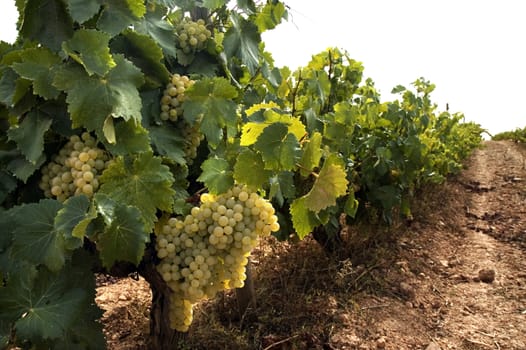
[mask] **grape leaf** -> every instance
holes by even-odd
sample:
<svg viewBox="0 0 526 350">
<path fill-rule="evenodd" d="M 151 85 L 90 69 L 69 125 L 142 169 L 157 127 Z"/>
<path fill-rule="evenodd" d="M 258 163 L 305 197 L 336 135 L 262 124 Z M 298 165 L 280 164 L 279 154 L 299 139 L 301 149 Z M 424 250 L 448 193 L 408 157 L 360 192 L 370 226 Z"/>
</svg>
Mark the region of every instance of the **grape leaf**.
<svg viewBox="0 0 526 350">
<path fill-rule="evenodd" d="M 245 184 L 252 188 L 257 189 L 263 188 L 271 175 L 270 171 L 264 169 L 264 163 L 260 155 L 250 149 L 246 149 L 238 155 L 234 169 L 234 179 L 239 183 Z"/>
<path fill-rule="evenodd" d="M 280 2 L 267 2 L 260 12 L 256 16 L 254 22 L 257 26 L 260 33 L 261 33 L 267 30 L 273 29 L 280 23 L 282 18 L 286 17 L 287 13 L 284 3 Z"/>
<path fill-rule="evenodd" d="M 100 8 L 102 0 L 66 0 L 67 5 L 71 16 L 73 20 L 79 23 L 83 23 L 97 14 Z"/>
<path fill-rule="evenodd" d="M 96 74 L 100 76 L 104 76 L 117 65 L 110 52 L 108 45 L 110 38 L 108 34 L 92 29 L 78 29 L 69 41 L 63 43 L 62 47 L 65 53 L 77 62 L 83 65 L 86 71 L 89 75 Z"/>
<path fill-rule="evenodd" d="M 57 350 L 84 349 L 106 349 L 105 341 L 100 320 L 103 313 L 94 301 L 96 293 L 95 275 L 92 271 L 95 261 L 96 258 L 85 250 L 80 249 L 75 251 L 69 264 L 67 272 L 69 288 L 80 288 L 87 292 L 86 296 L 83 300 L 81 307 L 73 324 L 69 326 L 61 338 L 54 341 L 53 348 Z"/>
<path fill-rule="evenodd" d="M 25 260 L 34 264 L 45 264 L 51 271 L 58 271 L 63 267 L 66 257 L 65 240 L 63 234 L 54 227 L 55 216 L 62 207 L 61 203 L 55 200 L 42 200 L 38 203 L 32 203 L 21 206 L 15 213 L 14 219 L 16 220 L 17 225 L 14 231 L 12 251 L 12 259 L 20 259 Z"/>
<path fill-rule="evenodd" d="M 355 217 L 359 207 L 359 202 L 355 197 L 354 191 L 351 191 L 348 196 L 344 206 L 344 210 L 345 214 L 346 214 L 352 218 L 354 218 Z"/>
<path fill-rule="evenodd" d="M 0 289 L 0 304 L 2 308 L 2 319 L 13 321 L 18 337 L 22 339 L 33 339 L 37 338 L 50 339 L 56 339 L 62 337 L 78 316 L 82 314 L 84 306 L 89 295 L 86 291 L 79 287 L 72 289 L 68 279 L 76 277 L 70 275 L 71 268 L 67 267 L 59 273 L 54 273 L 45 268 L 40 268 L 37 274 L 26 266 L 25 269 L 16 274 L 12 274 L 6 287 Z"/>
<path fill-rule="evenodd" d="M 0 210 L 0 227 L 2 227 L 2 230 L 0 234 L 0 255 L 5 252 L 12 243 L 13 234 L 17 225 L 17 221 L 13 218 L 17 210 L 21 207 L 15 207 L 8 210 Z M 1 268 L 0 267 L 0 272 L 5 268 L 0 264 Z"/>
<path fill-rule="evenodd" d="M 59 210 L 54 221 L 54 226 L 56 230 L 64 235 L 67 248 L 71 250 L 78 248 L 82 246 L 85 232 L 85 228 L 96 216 L 90 209 L 90 201 L 86 195 L 78 195 L 70 198 L 64 202 L 64 207 Z"/>
<path fill-rule="evenodd" d="M 30 90 L 31 85 L 31 81 L 25 79 L 21 79 L 17 73 L 11 68 L 6 68 L 2 73 L 0 80 L 0 102 L 4 103 L 7 106 L 12 106 L 19 102 Z"/>
<path fill-rule="evenodd" d="M 296 198 L 295 190 L 296 190 L 294 183 L 294 173 L 289 171 L 281 172 L 274 176 L 270 178 L 269 184 L 270 182 L 269 199 L 276 199 L 281 207 L 287 198 Z"/>
<path fill-rule="evenodd" d="M 212 11 L 213 11 L 225 5 L 228 1 L 226 0 L 203 0 L 202 5 L 204 7 Z"/>
<path fill-rule="evenodd" d="M 103 10 L 97 22 L 97 28 L 114 36 L 118 34 L 136 21 L 143 17 L 146 12 L 146 7 L 143 0 L 105 0 Z"/>
<path fill-rule="evenodd" d="M 144 231 L 144 224 L 141 220 L 141 213 L 138 208 L 121 204 L 114 201 L 104 194 L 97 194 L 95 197 L 96 204 L 105 221 L 106 227 L 97 240 L 97 244 L 103 266 L 110 268 L 116 261 L 127 261 L 138 265 L 141 260 L 144 253 L 146 243 L 149 239 L 149 234 Z"/>
<path fill-rule="evenodd" d="M 21 156 L 12 160 L 8 163 L 6 168 L 19 179 L 25 183 L 30 176 L 46 161 L 46 157 L 42 153 L 38 160 L 34 164 L 28 161 L 24 156 L 20 155 Z"/>
<path fill-rule="evenodd" d="M 185 93 L 188 99 L 183 103 L 184 114 L 184 118 L 193 126 L 197 120 L 202 119 L 200 129 L 206 137 L 208 142 L 211 147 L 216 148 L 219 143 L 222 136 L 222 128 L 226 127 L 231 130 L 232 135 L 237 132 L 237 125 L 238 117 L 236 112 L 237 108 L 237 104 L 232 100 L 237 96 L 237 90 L 224 78 L 205 78 L 198 81 L 190 88 Z"/>
<path fill-rule="evenodd" d="M 330 164 L 327 161 L 322 168 L 311 189 L 304 197 L 305 201 L 305 206 L 310 210 L 317 213 L 330 206 L 336 205 L 336 199 L 342 195 L 346 194 L 347 190 L 348 181 L 346 178 L 346 172 L 341 166 L 334 164 Z"/>
<path fill-rule="evenodd" d="M 31 164 L 35 165 L 42 155 L 44 148 L 44 135 L 49 129 L 52 123 L 51 119 L 42 116 L 40 113 L 34 112 L 27 115 L 18 126 L 12 126 L 7 133 L 10 140 L 15 142 L 18 148 L 21 152 Z"/>
<path fill-rule="evenodd" d="M 260 136 L 254 146 L 256 150 L 261 153 L 265 165 L 265 169 L 282 170 L 292 170 L 296 164 L 296 160 L 298 157 L 299 145 L 298 141 L 294 135 L 288 132 L 288 127 L 281 123 L 275 123 L 265 128 Z"/>
<path fill-rule="evenodd" d="M 157 44 L 152 38 L 146 35 L 140 34 L 131 30 L 127 30 L 119 36 L 113 39 L 111 43 L 112 52 L 123 54 L 135 64 L 144 74 L 146 78 L 146 82 L 153 87 L 158 87 L 164 84 L 169 78 L 169 72 L 163 62 L 164 58 L 161 48 Z"/>
<path fill-rule="evenodd" d="M 234 183 L 233 178 L 232 172 L 228 163 L 225 159 L 217 158 L 209 158 L 203 162 L 201 166 L 202 172 L 197 180 L 204 183 L 211 193 L 219 194 L 225 192 L 232 187 Z"/>
<path fill-rule="evenodd" d="M 162 48 L 166 55 L 173 57 L 177 56 L 175 43 L 176 39 L 175 32 L 173 26 L 164 19 L 165 14 L 161 6 L 157 6 L 154 11 L 148 11 L 142 19 L 134 23 L 134 29 L 139 33 L 149 36 Z"/>
<path fill-rule="evenodd" d="M 62 43 L 70 38 L 73 34 L 73 22 L 66 9 L 64 2 L 60 0 L 27 0 L 25 6 L 22 24 L 20 32 L 25 38 L 31 39 L 36 41 L 56 52 L 60 51 Z"/>
<path fill-rule="evenodd" d="M 315 132 L 306 143 L 300 162 L 300 173 L 303 177 L 307 177 L 312 172 L 314 168 L 318 166 L 322 155 L 322 149 L 321 145 L 323 136 L 319 132 Z"/>
<path fill-rule="evenodd" d="M 120 118 L 111 118 L 112 122 L 115 139 L 114 143 L 107 141 L 105 141 L 103 135 L 98 135 L 99 140 L 102 140 L 106 149 L 114 155 L 124 155 L 132 153 L 139 153 L 151 151 L 149 135 L 147 130 L 140 124 L 138 124 L 133 120 L 124 121 Z"/>
<path fill-rule="evenodd" d="M 314 71 L 312 72 L 314 76 L 310 78 L 305 80 L 305 82 L 309 90 L 309 95 L 314 96 L 320 99 L 320 105 L 323 106 L 326 102 L 330 93 L 331 85 L 328 75 L 325 71 L 322 70 L 318 71 Z"/>
<path fill-rule="evenodd" d="M 17 183 L 15 178 L 13 176 L 3 169 L 1 170 L 0 171 L 0 205 L 4 201 L 8 194 L 12 192 L 16 187 Z"/>
<path fill-rule="evenodd" d="M 244 11 L 246 13 L 250 15 L 255 13 L 257 10 L 256 5 L 254 2 L 254 0 L 237 0 L 236 3 L 237 7 Z"/>
<path fill-rule="evenodd" d="M 156 210 L 159 209 L 164 211 L 171 212 L 172 210 L 174 191 L 171 187 L 174 179 L 167 166 L 163 165 L 159 157 L 154 157 L 151 152 L 145 152 L 137 155 L 132 158 L 126 158 L 120 157 L 104 171 L 100 179 L 102 184 L 99 190 L 99 192 L 107 195 L 117 202 L 129 206 L 134 206 L 139 209 L 144 225 L 146 232 L 150 232 L 156 220 Z"/>
<path fill-rule="evenodd" d="M 316 226 L 320 225 L 320 221 L 316 217 L 314 213 L 307 208 L 304 197 L 300 197 L 293 201 L 290 206 L 290 213 L 294 228 L 299 238 L 302 239 L 312 232 L 312 231 Z"/>
<path fill-rule="evenodd" d="M 230 17 L 232 25 L 227 31 L 223 40 L 224 50 L 229 59 L 238 58 L 246 65 L 250 73 L 254 75 L 259 66 L 259 45 L 261 38 L 256 25 L 248 20 L 233 12 Z"/>
<path fill-rule="evenodd" d="M 264 122 L 256 121 L 258 122 L 249 122 L 244 125 L 242 129 L 241 142 L 241 146 L 247 146 L 255 143 L 262 132 L 268 126 L 278 122 L 287 125 L 289 132 L 293 134 L 298 140 L 305 136 L 306 132 L 305 127 L 300 120 L 287 114 L 283 114 L 272 109 L 267 109 L 264 113 Z M 246 112 L 254 112 L 254 107 L 264 107 L 264 105 L 254 105 Z"/>
<path fill-rule="evenodd" d="M 254 144 L 265 128 L 269 126 L 269 123 L 253 122 L 249 122 L 244 124 L 242 128 L 242 134 L 240 140 L 240 146 L 248 146 Z"/>
<path fill-rule="evenodd" d="M 184 148 L 184 139 L 172 130 L 166 126 L 153 126 L 149 128 L 149 132 L 153 146 L 154 146 L 158 154 L 169 158 L 179 164 L 186 164 Z"/>
<path fill-rule="evenodd" d="M 95 76 L 87 76 L 83 69 L 76 65 L 68 65 L 59 70 L 55 75 L 54 86 L 68 93 L 67 94 L 68 111 L 70 112 L 74 129 L 83 126 L 89 130 L 102 130 L 103 124 L 108 115 L 124 118 L 126 120 L 133 119 L 140 124 L 141 118 L 141 100 L 137 88 L 143 84 L 143 77 L 139 69 L 120 55 L 115 55 L 116 66 L 108 72 L 104 78 Z"/>
<path fill-rule="evenodd" d="M 24 50 L 20 55 L 22 61 L 11 64 L 13 68 L 21 77 L 31 80 L 33 83 L 33 92 L 46 99 L 52 99 L 57 98 L 59 92 L 52 84 L 53 77 L 51 70 L 53 66 L 60 63 L 61 59 L 51 51 L 43 47 L 33 48 Z"/>
</svg>

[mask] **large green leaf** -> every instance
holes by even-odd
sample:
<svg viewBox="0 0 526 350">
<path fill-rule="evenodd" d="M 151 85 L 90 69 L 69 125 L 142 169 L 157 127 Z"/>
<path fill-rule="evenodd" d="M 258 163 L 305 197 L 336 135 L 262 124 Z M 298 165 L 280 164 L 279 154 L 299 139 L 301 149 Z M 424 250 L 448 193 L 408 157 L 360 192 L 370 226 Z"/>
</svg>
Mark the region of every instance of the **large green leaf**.
<svg viewBox="0 0 526 350">
<path fill-rule="evenodd" d="M 6 68 L 2 73 L 0 80 L 0 101 L 7 106 L 12 106 L 21 101 L 24 96 L 30 91 L 31 85 L 31 81 L 26 79 L 22 79 L 14 70 L 10 68 Z"/>
<path fill-rule="evenodd" d="M 31 164 L 35 165 L 42 156 L 44 148 L 44 135 L 49 129 L 52 123 L 52 120 L 41 115 L 40 113 L 35 112 L 33 113 L 29 113 L 22 121 L 19 125 L 10 127 L 7 133 L 10 140 L 14 141 L 21 152 Z"/>
<path fill-rule="evenodd" d="M 254 21 L 257 26 L 260 33 L 261 33 L 267 30 L 273 29 L 281 22 L 282 18 L 286 17 L 287 13 L 283 2 L 273 1 L 266 3 L 262 9 L 256 16 Z"/>
<path fill-rule="evenodd" d="M 297 138 L 293 134 L 289 133 L 287 125 L 280 123 L 275 123 L 265 128 L 254 145 L 255 149 L 261 153 L 266 169 L 281 170 L 292 170 L 296 165 L 296 161 L 298 157 L 299 145 Z"/>
<path fill-rule="evenodd" d="M 243 125 L 240 143 L 243 146 L 253 145 L 258 139 L 261 134 L 266 127 L 275 123 L 280 123 L 288 126 L 288 133 L 292 133 L 298 140 L 304 137 L 306 133 L 305 127 L 299 118 L 293 117 L 288 114 L 276 111 L 272 109 L 268 109 L 263 113 L 264 121 L 259 121 L 249 122 Z M 263 107 L 266 105 L 254 105 L 247 112 L 248 115 L 255 108 Z M 277 107 L 272 104 L 267 107 Z"/>
<path fill-rule="evenodd" d="M 303 153 L 301 159 L 299 163 L 301 165 L 300 169 L 300 173 L 303 177 L 307 177 L 314 169 L 314 168 L 318 166 L 323 153 L 321 145 L 323 136 L 318 132 L 314 132 L 303 148 Z"/>
<path fill-rule="evenodd" d="M 172 211 L 174 191 L 171 187 L 174 179 L 168 167 L 162 164 L 160 157 L 154 157 L 151 152 L 145 152 L 137 155 L 132 158 L 117 158 L 114 163 L 104 171 L 100 179 L 102 183 L 99 192 L 107 195 L 118 203 L 128 206 L 134 206 L 140 210 L 141 216 L 146 232 L 150 232 L 157 218 L 155 214 L 157 209 L 169 212 Z"/>
<path fill-rule="evenodd" d="M 86 71 L 89 75 L 96 74 L 102 77 L 106 75 L 116 64 L 110 52 L 108 45 L 110 38 L 108 34 L 92 29 L 78 29 L 71 39 L 62 45 L 63 50 L 73 59 L 77 62 L 83 65 Z"/>
<path fill-rule="evenodd" d="M 212 11 L 213 11 L 225 5 L 228 1 L 229 0 L 203 0 L 202 2 L 202 6 Z"/>
<path fill-rule="evenodd" d="M 336 205 L 336 200 L 337 198 L 346 194 L 348 182 L 346 178 L 346 172 L 341 166 L 334 164 L 330 164 L 327 161 L 322 168 L 314 183 L 314 184 L 308 194 L 304 196 L 305 200 L 305 204 L 308 209 L 316 213 L 330 206 Z"/>
<path fill-rule="evenodd" d="M 104 8 L 97 22 L 97 27 L 113 36 L 118 34 L 138 20 L 146 13 L 146 8 L 144 0 L 104 0 Z"/>
<path fill-rule="evenodd" d="M 134 28 L 138 33 L 146 35 L 150 37 L 162 48 L 166 55 L 173 57 L 177 55 L 175 46 L 176 38 L 174 29 L 172 25 L 164 19 L 165 13 L 161 6 L 157 6 L 155 11 L 148 11 L 142 19 L 134 24 Z"/>
<path fill-rule="evenodd" d="M 66 0 L 67 5 L 71 16 L 73 20 L 79 23 L 83 23 L 98 13 L 101 6 L 102 0 Z"/>
<path fill-rule="evenodd" d="M 234 169 L 234 177 L 236 182 L 248 185 L 250 188 L 259 189 L 264 187 L 264 185 L 268 184 L 268 180 L 272 173 L 269 171 L 264 169 L 264 163 L 261 157 L 261 155 L 249 149 L 246 149 L 238 155 Z"/>
<path fill-rule="evenodd" d="M 58 211 L 57 215 L 54 221 L 54 225 L 57 231 L 62 233 L 64 235 L 68 249 L 73 249 L 81 247 L 83 243 L 83 239 L 85 232 L 86 221 L 90 222 L 95 217 L 90 210 L 90 200 L 85 195 L 78 195 L 70 198 L 64 202 L 64 207 Z"/>
<path fill-rule="evenodd" d="M 208 189 L 212 193 L 223 193 L 232 187 L 234 183 L 231 169 L 229 163 L 225 159 L 217 158 L 210 158 L 204 161 L 201 166 L 202 172 L 197 180 L 203 182 Z"/>
<path fill-rule="evenodd" d="M 120 53 L 124 55 L 134 63 L 143 72 L 148 83 L 154 87 L 158 87 L 165 84 L 169 77 L 169 72 L 163 62 L 164 58 L 162 50 L 154 40 L 147 35 L 137 33 L 131 30 L 127 30 L 114 39 L 111 44 L 112 52 Z"/>
<path fill-rule="evenodd" d="M 294 228 L 299 238 L 302 239 L 312 232 L 315 227 L 321 224 L 321 223 L 317 218 L 314 213 L 307 208 L 304 196 L 293 201 L 290 207 L 290 213 Z"/>
<path fill-rule="evenodd" d="M 14 218 L 14 216 L 19 207 L 16 207 L 9 210 L 0 210 L 0 226 L 2 229 L 0 232 L 0 255 L 5 252 L 12 243 L 13 234 L 17 225 L 16 221 Z M 0 272 L 5 268 L 0 265 Z"/>
<path fill-rule="evenodd" d="M 73 34 L 73 22 L 66 9 L 64 2 L 60 0 L 27 0 L 25 6 L 22 25 L 20 33 L 25 37 L 36 41 L 56 52 L 60 51 L 62 43 L 70 38 Z"/>
<path fill-rule="evenodd" d="M 188 96 L 188 100 L 184 102 L 184 117 L 191 125 L 195 124 L 196 120 L 202 119 L 200 129 L 206 137 L 208 142 L 213 148 L 217 147 L 223 135 L 222 128 L 226 127 L 234 135 L 237 131 L 237 125 L 238 117 L 236 111 L 237 105 L 233 100 L 237 95 L 237 90 L 224 78 L 205 78 L 198 81 L 184 93 Z"/>
<path fill-rule="evenodd" d="M 51 271 L 59 271 L 64 265 L 66 257 L 65 239 L 63 233 L 57 230 L 54 226 L 54 221 L 57 214 L 62 207 L 61 203 L 55 200 L 43 200 L 38 203 L 32 203 L 21 206 L 15 213 L 14 218 L 17 225 L 14 231 L 12 251 L 12 259 L 18 259 L 25 260 L 34 264 L 45 264 Z"/>
<path fill-rule="evenodd" d="M 114 201 L 104 194 L 96 194 L 95 201 L 97 206 L 105 221 L 106 227 L 97 240 L 97 244 L 102 262 L 105 267 L 110 268 L 116 261 L 126 261 L 138 265 L 141 260 L 144 253 L 146 243 L 149 239 L 149 233 L 144 232 L 144 224 L 141 219 L 141 214 L 136 207 L 123 205 Z"/>
<path fill-rule="evenodd" d="M 291 199 L 296 198 L 296 188 L 294 182 L 294 173 L 291 171 L 283 171 L 274 176 L 270 178 L 270 183 L 269 198 L 271 199 L 275 198 L 278 202 L 282 206 L 286 198 Z"/>
<path fill-rule="evenodd" d="M 14 175 L 25 183 L 28 179 L 46 160 L 46 157 L 43 153 L 36 162 L 37 163 L 33 163 L 27 160 L 24 156 L 20 154 L 20 156 L 12 160 L 8 163 L 6 168 Z"/>
<path fill-rule="evenodd" d="M 158 154 L 169 158 L 179 164 L 186 164 L 184 148 L 184 139 L 177 133 L 173 129 L 166 126 L 154 126 L 149 128 L 149 132 L 153 146 L 154 146 Z"/>
<path fill-rule="evenodd" d="M 0 171 L 0 205 L 4 201 L 8 194 L 12 192 L 16 187 L 17 183 L 16 178 L 3 169 L 1 170 Z"/>
<path fill-rule="evenodd" d="M 104 143 L 106 149 L 114 155 L 124 155 L 132 153 L 139 153 L 151 151 L 149 135 L 147 130 L 140 124 L 133 120 L 124 121 L 120 118 L 117 119 L 109 118 L 112 122 L 115 139 L 115 142 L 112 143 L 105 141 L 103 135 L 99 135 L 99 139 Z"/>
<path fill-rule="evenodd" d="M 0 289 L 0 306 L 2 310 L 0 318 L 14 323 L 17 337 L 21 340 L 32 340 L 38 343 L 39 339 L 50 340 L 57 340 L 64 337 L 79 320 L 83 319 L 83 325 L 86 329 L 88 325 L 86 314 L 94 317 L 93 293 L 89 293 L 86 289 L 86 281 L 93 281 L 93 278 L 86 278 L 90 271 L 84 268 L 80 271 L 75 267 L 68 266 L 58 273 L 54 273 L 43 267 L 36 271 L 27 266 L 21 266 L 16 273 L 11 274 L 6 287 Z M 97 327 L 95 319 L 91 318 L 89 327 Z M 76 283 L 72 281 L 81 281 Z"/>
<path fill-rule="evenodd" d="M 53 77 L 51 70 L 53 66 L 61 62 L 60 57 L 44 47 L 40 47 L 38 48 L 31 48 L 25 50 L 20 54 L 22 61 L 20 62 L 13 63 L 12 67 L 20 76 L 33 82 L 33 89 L 34 93 L 46 99 L 53 99 L 57 97 L 60 92 L 52 85 Z"/>
<path fill-rule="evenodd" d="M 310 91 L 309 94 L 319 99 L 322 106 L 327 102 L 331 87 L 331 83 L 328 76 L 327 72 L 323 71 L 315 71 L 311 73 L 314 75 L 312 78 L 306 80 L 305 82 L 307 86 Z"/>
<path fill-rule="evenodd" d="M 103 313 L 94 301 L 96 293 L 95 274 L 92 272 L 95 261 L 95 257 L 83 249 L 75 250 L 66 272 L 68 276 L 68 289 L 80 288 L 88 293 L 84 299 L 81 306 L 76 314 L 77 316 L 73 324 L 70 325 L 63 336 L 53 342 L 53 349 L 59 350 L 82 349 L 102 349 L 106 348 L 106 344 L 102 330 L 102 325 L 100 321 Z"/>
<path fill-rule="evenodd" d="M 143 77 L 139 69 L 120 55 L 115 55 L 116 66 L 110 70 L 105 77 L 89 76 L 79 65 L 68 65 L 59 70 L 55 76 L 54 85 L 67 93 L 68 112 L 70 112 L 73 124 L 72 128 L 84 127 L 90 130 L 102 130 L 104 122 L 108 116 L 121 117 L 127 120 L 134 119 L 137 123 L 141 123 L 141 99 L 137 89 L 143 82 Z"/>
<path fill-rule="evenodd" d="M 223 42 L 225 52 L 229 60 L 236 58 L 240 58 L 242 63 L 246 65 L 251 74 L 255 74 L 259 64 L 259 45 L 261 38 L 256 25 L 248 20 L 233 12 L 231 16 L 232 27 L 227 30 Z"/>
</svg>

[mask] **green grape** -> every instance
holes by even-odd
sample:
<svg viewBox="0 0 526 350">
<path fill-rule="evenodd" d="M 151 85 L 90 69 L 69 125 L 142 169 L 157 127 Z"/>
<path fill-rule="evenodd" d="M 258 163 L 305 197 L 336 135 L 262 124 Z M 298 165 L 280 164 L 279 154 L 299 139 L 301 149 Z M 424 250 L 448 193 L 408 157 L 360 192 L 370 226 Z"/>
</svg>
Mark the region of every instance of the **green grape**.
<svg viewBox="0 0 526 350">
<path fill-rule="evenodd" d="M 187 162 L 191 165 L 197 154 L 197 150 L 204 137 L 200 130 L 200 120 L 197 120 L 194 125 L 190 125 L 187 121 L 179 117 L 183 114 L 182 103 L 186 100 L 185 91 L 194 84 L 194 81 L 183 75 L 174 74 L 170 77 L 170 81 L 167 85 L 164 91 L 163 96 L 160 101 L 161 107 L 161 111 L 160 116 L 161 120 L 174 122 L 176 123 L 176 127 L 182 135 L 184 142 L 183 148 Z"/>
<path fill-rule="evenodd" d="M 246 276 L 246 267 L 250 253 L 257 245 L 260 237 L 264 237 L 275 231 L 279 226 L 271 204 L 246 188 L 238 185 L 225 194 L 217 195 L 206 193 L 201 195 L 201 205 L 191 209 L 190 213 L 184 217 L 170 217 L 157 232 L 156 247 L 157 255 L 160 260 L 157 270 L 171 290 L 170 321 L 172 328 L 182 332 L 187 331 L 192 321 L 192 306 L 201 300 L 214 297 L 217 293 L 226 289 L 243 287 Z M 246 205 L 249 200 L 259 212 L 256 216 Z"/>
<path fill-rule="evenodd" d="M 90 198 L 99 187 L 99 177 L 103 170 L 110 164 L 110 160 L 107 154 L 101 149 L 96 146 L 97 142 L 87 131 L 80 136 L 76 135 L 71 136 L 70 139 L 53 159 L 53 161 L 44 166 L 41 171 L 42 175 L 39 186 L 43 191 L 45 197 L 50 198 L 54 197 L 61 201 L 64 201 L 71 196 L 83 193 Z"/>
<path fill-rule="evenodd" d="M 188 18 L 184 18 L 176 27 L 175 31 L 177 36 L 177 46 L 183 50 L 186 54 L 190 54 L 205 49 L 208 39 L 210 39 L 212 34 L 210 30 L 207 29 L 204 20 L 200 19 L 195 22 Z"/>
<path fill-rule="evenodd" d="M 160 102 L 161 106 L 161 111 L 160 118 L 163 120 L 177 121 L 179 116 L 182 115 L 182 110 L 181 105 L 185 98 L 184 91 L 194 84 L 194 81 L 189 79 L 187 76 L 176 74 L 170 76 L 170 82 L 167 84 Z"/>
</svg>

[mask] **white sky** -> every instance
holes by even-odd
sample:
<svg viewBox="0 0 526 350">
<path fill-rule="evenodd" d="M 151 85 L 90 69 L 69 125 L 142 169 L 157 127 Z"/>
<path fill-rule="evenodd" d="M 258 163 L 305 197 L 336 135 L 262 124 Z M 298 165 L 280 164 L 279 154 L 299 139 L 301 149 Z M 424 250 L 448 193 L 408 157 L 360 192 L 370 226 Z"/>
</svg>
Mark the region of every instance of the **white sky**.
<svg viewBox="0 0 526 350">
<path fill-rule="evenodd" d="M 481 0 L 477 1 L 455 0 L 338 0 L 309 1 L 305 0 L 284 0 L 290 8 L 290 21 L 263 35 L 267 50 L 272 53 L 278 66 L 286 65 L 294 69 L 307 63 L 312 55 L 333 46 L 348 51 L 351 57 L 362 62 L 365 68 L 365 76 L 373 78 L 385 101 L 391 99 L 390 90 L 398 84 L 408 86 L 420 76 L 438 85 L 432 97 L 442 111 L 448 102 L 451 112 L 463 112 L 468 120 L 477 122 L 493 133 L 526 126 L 526 109 L 523 105 L 526 97 L 526 51 L 524 47 L 526 36 L 526 24 L 523 0 Z M 17 16 L 13 0 L 1 0 L 0 21 L 0 40 L 11 42 L 16 38 L 15 24 Z"/>
</svg>

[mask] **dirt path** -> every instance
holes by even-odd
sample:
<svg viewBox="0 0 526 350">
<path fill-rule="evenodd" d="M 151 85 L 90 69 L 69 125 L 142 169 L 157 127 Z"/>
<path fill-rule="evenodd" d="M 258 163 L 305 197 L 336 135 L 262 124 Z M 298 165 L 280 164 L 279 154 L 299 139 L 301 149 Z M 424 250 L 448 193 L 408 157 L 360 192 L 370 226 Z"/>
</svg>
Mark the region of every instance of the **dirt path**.
<svg viewBox="0 0 526 350">
<path fill-rule="evenodd" d="M 363 297 L 360 316 L 350 315 L 351 321 L 361 326 L 342 328 L 333 338 L 334 349 L 505 349 L 526 349 L 526 148 L 509 142 L 487 142 L 484 148 L 476 151 L 460 177 L 451 181 L 429 197 L 416 214 L 417 219 L 404 234 L 399 243 L 399 252 L 390 268 L 383 268 L 393 294 L 385 293 L 379 298 Z"/>
<path fill-rule="evenodd" d="M 449 312 L 443 318 L 443 333 L 436 333 L 435 341 L 445 349 L 526 349 L 526 256 L 524 246 L 526 235 L 526 167 L 525 151 L 514 144 L 507 142 L 491 142 L 483 149 L 476 151 L 469 166 L 460 179 L 467 192 L 465 198 L 465 215 L 463 219 L 464 235 L 453 257 L 456 261 L 446 275 L 450 282 L 442 283 L 442 294 L 448 304 Z M 438 250 L 436 256 L 445 267 L 449 268 L 451 256 L 444 256 L 442 251 Z"/>
<path fill-rule="evenodd" d="M 478 350 L 489 349 L 526 349 L 526 147 L 508 142 L 486 142 L 485 147 L 475 152 L 462 175 L 426 194 L 416 205 L 414 212 L 415 220 L 409 225 L 402 224 L 390 230 L 399 234 L 400 240 L 375 247 L 369 260 L 354 265 L 347 261 L 338 264 L 326 256 L 313 241 L 308 239 L 298 244 L 271 242 L 255 253 L 256 288 L 259 302 L 258 308 L 240 320 L 235 316 L 235 299 L 230 294 L 196 308 L 194 324 L 182 349 L 262 349 L 271 350 L 330 349 L 334 350 L 413 349 L 439 350 L 454 349 Z M 104 322 L 110 350 L 142 349 L 147 336 L 149 295 L 148 286 L 142 281 L 122 280 L 99 287 L 97 301 L 105 310 Z"/>
</svg>

